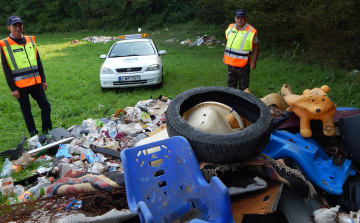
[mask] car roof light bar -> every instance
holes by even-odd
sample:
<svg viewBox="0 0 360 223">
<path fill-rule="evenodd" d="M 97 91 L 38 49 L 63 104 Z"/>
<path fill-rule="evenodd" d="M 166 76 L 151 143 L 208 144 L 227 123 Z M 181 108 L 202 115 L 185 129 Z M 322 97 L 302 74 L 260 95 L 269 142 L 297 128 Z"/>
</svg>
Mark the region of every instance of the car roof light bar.
<svg viewBox="0 0 360 223">
<path fill-rule="evenodd" d="M 137 39 L 148 38 L 149 38 L 149 35 L 147 33 L 143 33 L 141 34 L 135 34 L 123 35 L 119 35 L 118 39 L 121 40 Z"/>
</svg>

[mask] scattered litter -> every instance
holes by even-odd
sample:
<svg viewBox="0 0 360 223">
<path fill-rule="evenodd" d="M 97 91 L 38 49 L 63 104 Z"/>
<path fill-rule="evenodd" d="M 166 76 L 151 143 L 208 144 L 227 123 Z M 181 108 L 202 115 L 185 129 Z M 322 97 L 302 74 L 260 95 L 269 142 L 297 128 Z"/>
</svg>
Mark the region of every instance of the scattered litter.
<svg viewBox="0 0 360 223">
<path fill-rule="evenodd" d="M 204 45 L 209 45 L 207 46 L 214 45 L 226 45 L 222 41 L 216 40 L 216 36 L 208 36 L 206 35 L 202 37 L 197 37 L 197 39 L 193 42 L 189 39 L 186 40 L 181 42 L 180 44 L 183 45 L 190 45 L 188 46 L 197 45 L 197 46 Z"/>
<path fill-rule="evenodd" d="M 76 39 L 74 40 L 73 40 L 69 43 L 73 44 L 77 44 L 82 43 L 78 40 Z"/>
<path fill-rule="evenodd" d="M 3 196 L 8 196 L 5 204 L 19 205 L 19 202 L 28 202 L 23 204 L 36 203 L 36 208 L 30 216 L 43 215 L 44 219 L 52 214 L 43 214 L 53 209 L 51 213 L 55 216 L 54 211 L 67 211 L 68 215 L 74 213 L 78 210 L 88 210 L 89 201 L 84 200 L 80 192 L 109 193 L 103 190 L 113 191 L 123 189 L 124 183 L 122 163 L 120 157 L 120 151 L 136 146 L 138 142 L 151 137 L 156 131 L 166 128 L 166 111 L 171 99 L 161 96 L 157 99 L 140 100 L 134 107 L 118 108 L 108 108 L 105 113 L 108 117 L 95 119 L 90 118 L 82 121 L 79 125 L 73 126 L 67 129 L 59 128 L 52 130 L 51 134 L 32 137 L 28 141 L 28 152 L 24 151 L 13 159 L 4 161 L 1 176 L 8 176 L 10 172 L 23 169 L 33 173 L 36 180 L 21 185 L 10 177 L 0 179 L 0 186 Z M 338 206 L 330 209 L 321 209 L 314 212 L 315 222 L 335 222 L 333 217 L 337 215 L 343 222 L 358 222 L 360 212 L 340 213 Z M 231 195 L 242 193 L 268 187 L 261 178 L 255 178 L 251 182 L 255 186 L 244 185 L 246 186 L 233 185 L 240 176 L 231 175 L 235 171 L 230 165 L 228 171 L 232 179 L 223 178 L 221 179 L 228 188 Z M 301 181 L 298 176 L 290 177 L 292 170 L 283 167 L 279 168 L 280 164 L 278 160 L 271 162 L 264 160 L 261 167 L 269 173 L 269 165 L 273 165 L 273 170 L 271 176 L 289 181 L 292 189 L 295 182 Z M 181 43 L 185 45 L 216 45 L 223 44 L 214 37 L 205 36 L 197 38 L 193 43 L 189 39 Z M 201 171 L 212 175 L 221 173 L 219 177 L 223 177 L 223 169 L 208 163 Z M 305 184 L 301 190 L 307 196 L 312 194 L 309 185 Z M 272 109 L 272 119 L 283 117 L 282 113 L 274 114 L 283 110 L 276 111 Z M 30 170 L 25 169 L 33 161 L 40 162 L 37 166 Z M 100 42 L 106 38 L 86 37 L 93 42 Z M 37 201 L 30 198 L 51 199 L 51 202 Z M 110 210 L 111 206 L 104 205 L 100 210 L 103 214 L 105 209 Z M 122 209 L 128 208 L 125 196 L 123 203 Z M 103 105 L 99 104 L 98 109 L 103 111 L 107 108 Z M 37 160 L 33 156 L 35 149 L 39 154 Z M 71 217 L 64 214 L 64 219 L 71 219 L 77 215 Z M 164 42 L 178 41 L 174 38 Z M 340 206 L 349 208 L 351 206 L 342 204 Z M 348 199 L 350 202 L 359 198 L 353 196 L 353 200 Z M 250 164 L 242 163 L 241 168 Z M 115 114 L 109 113 L 114 109 L 116 110 Z M 258 175 L 255 171 L 250 173 Z M 277 194 L 281 195 L 281 189 Z"/>
<path fill-rule="evenodd" d="M 176 38 L 172 38 L 172 39 L 165 40 L 164 42 L 172 42 L 178 40 Z"/>
<path fill-rule="evenodd" d="M 118 40 L 118 37 L 102 36 L 88 36 L 90 37 L 86 37 L 81 40 L 92 42 L 95 43 L 103 42 L 106 43 L 111 41 L 115 41 Z"/>
</svg>

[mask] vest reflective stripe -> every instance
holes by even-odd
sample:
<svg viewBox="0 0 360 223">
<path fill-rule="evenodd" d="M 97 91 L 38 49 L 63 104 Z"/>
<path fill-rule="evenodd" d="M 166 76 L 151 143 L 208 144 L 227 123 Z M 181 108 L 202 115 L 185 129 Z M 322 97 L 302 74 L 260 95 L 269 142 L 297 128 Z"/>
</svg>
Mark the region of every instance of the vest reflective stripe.
<svg viewBox="0 0 360 223">
<path fill-rule="evenodd" d="M 17 87 L 21 88 L 30 86 L 41 83 L 41 78 L 38 70 L 37 61 L 37 51 L 35 42 L 33 38 L 28 36 L 24 36 L 26 40 L 26 45 L 19 45 L 10 38 L 9 37 L 0 41 L 2 47 L 12 73 L 14 82 Z"/>
<path fill-rule="evenodd" d="M 239 67 L 243 67 L 248 63 L 249 55 L 249 54 L 253 47 L 253 39 L 257 31 L 250 25 L 243 31 L 236 31 L 232 32 L 233 29 L 236 28 L 236 24 L 230 24 L 228 28 L 225 32 L 226 38 L 228 39 L 225 51 L 224 58 L 224 63 L 230 65 Z M 244 31 L 246 31 L 245 35 Z"/>
<path fill-rule="evenodd" d="M 14 81 L 19 81 L 34 77 L 34 74 L 27 74 L 29 75 L 24 75 L 14 78 Z M 38 71 L 37 73 L 36 71 L 35 76 L 40 76 Z"/>
<path fill-rule="evenodd" d="M 17 65 L 15 61 L 15 59 L 10 46 L 9 41 L 8 43 L 7 39 L 3 39 L 3 40 L 5 43 L 8 53 L 9 56 L 12 64 L 14 68 L 14 70 L 17 70 L 18 69 Z M 4 53 L 6 56 L 5 52 Z"/>
</svg>

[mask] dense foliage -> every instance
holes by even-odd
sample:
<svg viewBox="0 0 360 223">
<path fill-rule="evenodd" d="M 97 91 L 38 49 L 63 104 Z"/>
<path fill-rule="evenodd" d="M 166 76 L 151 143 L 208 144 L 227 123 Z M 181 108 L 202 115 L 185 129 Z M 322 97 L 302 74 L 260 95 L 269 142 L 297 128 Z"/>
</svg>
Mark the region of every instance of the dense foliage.
<svg viewBox="0 0 360 223">
<path fill-rule="evenodd" d="M 2 7 L 0 18 L 4 25 L 9 15 L 18 15 L 25 21 L 27 30 L 31 30 L 31 33 L 75 31 L 85 29 L 96 29 L 111 30 L 122 29 L 135 30 L 139 27 L 154 29 L 171 26 L 173 24 L 195 20 L 200 23 L 207 23 L 210 31 L 220 26 L 225 28 L 230 23 L 234 21 L 234 11 L 239 8 L 246 9 L 248 16 L 248 22 L 257 28 L 261 41 L 275 53 L 290 52 L 287 56 L 295 57 L 299 56 L 309 62 L 321 62 L 327 65 L 337 65 L 345 69 L 359 69 L 360 59 L 359 55 L 360 51 L 360 24 L 357 20 L 360 16 L 360 2 L 356 0 L 340 0 L 336 1 L 316 0 L 227 0 L 220 1 L 216 0 L 121 0 L 114 1 L 102 0 L 16 0 L 10 1 L 0 0 Z M 0 33 L 8 33 L 6 26 L 0 26 Z"/>
</svg>

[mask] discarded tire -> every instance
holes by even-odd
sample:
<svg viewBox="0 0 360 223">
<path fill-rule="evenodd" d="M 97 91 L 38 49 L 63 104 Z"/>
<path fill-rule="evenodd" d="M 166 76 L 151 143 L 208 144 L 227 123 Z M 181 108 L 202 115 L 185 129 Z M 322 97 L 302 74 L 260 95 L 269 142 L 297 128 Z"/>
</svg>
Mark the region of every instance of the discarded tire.
<svg viewBox="0 0 360 223">
<path fill-rule="evenodd" d="M 201 87 L 188 90 L 176 96 L 169 105 L 166 114 L 167 132 L 170 137 L 179 135 L 185 137 L 189 142 L 199 162 L 205 162 L 221 164 L 241 162 L 249 159 L 259 154 L 265 148 L 269 141 L 271 133 L 271 118 L 270 111 L 266 105 L 259 99 L 252 95 L 236 89 L 225 87 L 220 87 L 211 86 L 207 87 Z M 185 112 L 196 105 L 206 101 L 216 101 L 227 105 L 231 107 L 241 116 L 254 123 L 243 130 L 237 132 L 226 134 L 218 134 L 210 133 L 198 130 L 189 125 L 182 117 Z"/>
</svg>

